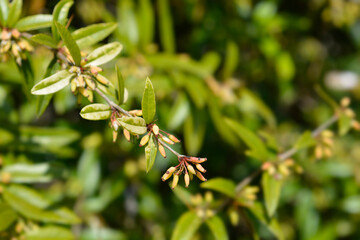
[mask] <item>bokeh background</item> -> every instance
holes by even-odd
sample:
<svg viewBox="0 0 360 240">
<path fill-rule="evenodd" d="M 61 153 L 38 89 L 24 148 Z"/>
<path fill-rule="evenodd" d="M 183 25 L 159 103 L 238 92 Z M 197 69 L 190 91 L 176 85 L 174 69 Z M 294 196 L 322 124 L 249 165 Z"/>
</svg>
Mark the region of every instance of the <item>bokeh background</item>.
<svg viewBox="0 0 360 240">
<path fill-rule="evenodd" d="M 118 22 L 117 30 L 104 42 L 118 41 L 124 44 L 124 52 L 114 61 L 104 66 L 108 79 L 115 79 L 114 63 L 121 67 L 129 97 L 124 109 L 139 109 L 145 80 L 148 75 L 155 86 L 157 105 L 157 124 L 183 140 L 176 149 L 190 155 L 208 157 L 206 178 L 223 177 L 238 183 L 260 166 L 259 162 L 245 155 L 247 147 L 224 122 L 225 116 L 235 119 L 251 130 L 275 140 L 274 152 L 288 150 L 304 131 L 313 129 L 331 117 L 334 111 L 315 89 L 319 86 L 338 102 L 344 96 L 351 96 L 354 111 L 359 111 L 360 89 L 358 76 L 360 69 L 360 2 L 341 0 L 282 0 L 266 1 L 244 0 L 159 0 L 155 1 L 111 0 L 77 0 L 69 13 L 74 15 L 69 30 L 101 22 Z M 145 173 L 144 150 L 120 137 L 116 143 L 112 143 L 112 133 L 106 121 L 93 122 L 82 119 L 79 114 L 81 108 L 69 89 L 56 93 L 46 111 L 38 118 L 36 103 L 27 99 L 21 88 L 21 76 L 13 62 L 0 63 L 0 152 L 4 166 L 16 163 L 47 163 L 50 167 L 51 181 L 41 184 L 30 185 L 56 204 L 73 209 L 83 222 L 72 229 L 80 239 L 96 239 L 100 231 L 103 239 L 169 239 L 177 220 L 188 208 L 178 196 L 159 177 L 178 160 L 170 155 L 164 160 L 159 154 L 151 172 Z M 304 174 L 290 177 L 283 188 L 277 218 L 286 239 L 360 239 L 360 205 L 360 148 L 359 133 L 353 132 L 345 136 L 336 137 L 333 157 L 316 161 L 312 151 L 303 150 L 294 156 L 304 170 Z M 219 214 L 225 223 L 230 239 L 252 239 L 252 234 L 243 215 L 237 223 L 232 222 L 225 208 Z M 52 55 L 46 48 L 37 47 L 32 57 L 36 81 L 42 80 Z M 25 14 L 51 13 L 57 1 L 24 0 Z M 256 230 L 261 239 L 276 239 L 264 226 L 256 223 Z M 188 190 L 191 194 L 204 193 L 199 180 L 194 180 Z M 201 227 L 195 239 L 212 239 L 211 232 L 205 227 Z M 221 194 L 213 193 L 216 199 L 222 199 Z M 261 202 L 262 191 L 257 196 Z M 259 179 L 255 179 L 254 185 L 259 184 Z"/>
</svg>

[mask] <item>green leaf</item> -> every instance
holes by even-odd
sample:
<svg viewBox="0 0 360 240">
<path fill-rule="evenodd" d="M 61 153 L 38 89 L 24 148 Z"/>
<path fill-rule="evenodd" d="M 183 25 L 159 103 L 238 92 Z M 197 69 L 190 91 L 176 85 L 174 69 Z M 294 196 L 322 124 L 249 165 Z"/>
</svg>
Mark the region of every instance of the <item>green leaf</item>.
<svg viewBox="0 0 360 240">
<path fill-rule="evenodd" d="M 96 49 L 87 56 L 87 64 L 84 66 L 96 66 L 101 65 L 110 61 L 116 57 L 121 51 L 123 47 L 119 42 L 113 42 L 100 47 Z"/>
<path fill-rule="evenodd" d="M 90 46 L 101 41 L 111 34 L 112 32 L 116 29 L 117 25 L 116 23 L 101 23 L 99 24 L 95 24 L 82 28 L 78 29 L 72 33 L 72 36 L 78 45 L 80 49 Z"/>
<path fill-rule="evenodd" d="M 110 118 L 111 114 L 111 109 L 109 105 L 101 104 L 90 104 L 81 109 L 80 114 L 82 118 L 89 120 L 105 120 Z"/>
<path fill-rule="evenodd" d="M 108 228 L 101 227 L 101 228 L 95 227 L 97 228 L 86 229 L 82 231 L 79 240 L 127 240 L 128 238 L 122 232 Z"/>
<path fill-rule="evenodd" d="M 27 187 L 23 185 L 12 184 L 11 186 L 7 187 L 7 190 L 13 194 L 18 196 L 23 199 L 26 199 L 28 203 L 29 203 L 41 209 L 44 209 L 50 206 L 51 202 L 39 193 L 32 188 Z"/>
<path fill-rule="evenodd" d="M 85 149 L 79 160 L 77 171 L 78 173 L 78 180 L 81 185 L 83 188 L 83 192 L 86 197 L 89 196 L 93 195 L 97 188 L 100 181 L 101 176 L 100 169 L 100 164 L 99 155 L 97 151 L 93 148 L 89 149 Z"/>
<path fill-rule="evenodd" d="M 340 113 L 338 124 L 339 130 L 339 134 L 340 136 L 344 136 L 351 128 L 351 126 L 352 118 L 343 113 Z"/>
<path fill-rule="evenodd" d="M 145 87 L 142 100 L 142 110 L 143 116 L 147 124 L 151 123 L 153 121 L 156 111 L 156 107 L 155 94 L 154 89 L 152 83 L 148 77 L 146 80 Z"/>
<path fill-rule="evenodd" d="M 264 172 L 262 176 L 262 187 L 264 194 L 265 204 L 267 212 L 270 218 L 274 215 L 274 214 L 278 205 L 279 200 L 283 183 L 282 179 L 281 181 L 276 179 L 267 172 Z"/>
<path fill-rule="evenodd" d="M 154 165 L 157 153 L 157 148 L 153 140 L 153 136 L 151 133 L 150 138 L 148 144 L 145 148 L 146 166 L 146 172 L 148 173 Z"/>
<path fill-rule="evenodd" d="M 146 133 L 147 130 L 145 121 L 143 118 L 139 117 L 120 117 L 122 118 L 117 118 L 117 119 L 121 125 L 123 127 L 131 133 L 140 135 Z"/>
<path fill-rule="evenodd" d="M 72 232 L 68 229 L 63 227 L 55 226 L 47 226 L 40 228 L 31 230 L 26 232 L 25 236 L 27 240 L 73 240 L 76 238 L 75 237 Z"/>
<path fill-rule="evenodd" d="M 213 216 L 213 217 L 206 220 L 206 223 L 210 229 L 215 239 L 216 240 L 225 240 L 229 239 L 225 225 L 221 218 L 217 216 Z"/>
<path fill-rule="evenodd" d="M 118 94 L 118 101 L 120 105 L 124 103 L 124 100 L 125 86 L 123 77 L 117 65 L 116 67 L 117 79 L 118 85 L 116 86 L 118 86 L 117 90 Z"/>
<path fill-rule="evenodd" d="M 240 137 L 251 150 L 251 155 L 256 158 L 262 161 L 266 161 L 269 156 L 269 153 L 265 145 L 260 138 L 251 131 L 239 123 L 231 119 L 225 119 L 225 123 L 232 128 L 235 133 Z"/>
<path fill-rule="evenodd" d="M 15 0 L 13 1 L 12 2 L 9 11 L 9 13 L 7 21 L 7 26 L 9 27 L 13 27 L 16 22 L 17 22 L 20 17 L 22 9 L 22 0 Z"/>
<path fill-rule="evenodd" d="M 158 0 L 159 17 L 159 21 L 160 39 L 162 46 L 167 53 L 174 53 L 175 51 L 175 38 L 173 29 L 174 29 L 173 25 L 172 16 L 170 9 L 169 2 L 168 0 Z"/>
<path fill-rule="evenodd" d="M 228 179 L 220 178 L 214 178 L 200 184 L 202 188 L 210 189 L 216 191 L 217 191 L 226 195 L 233 198 L 235 197 L 235 189 L 236 187 L 234 182 Z"/>
<path fill-rule="evenodd" d="M 230 41 L 227 43 L 226 50 L 226 56 L 224 65 L 223 70 L 223 78 L 226 79 L 230 78 L 233 74 L 235 70 L 238 63 L 239 55 L 239 51 L 238 46 L 234 41 Z"/>
<path fill-rule="evenodd" d="M 63 25 L 58 22 L 55 21 L 55 24 L 60 35 L 65 44 L 69 51 L 74 61 L 75 65 L 79 66 L 81 61 L 81 56 L 79 47 L 76 43 L 74 39 L 72 37 L 69 31 Z"/>
<path fill-rule="evenodd" d="M 52 48 L 57 48 L 57 44 L 56 40 L 51 37 L 50 35 L 40 33 L 40 34 L 33 35 L 30 39 L 35 42 L 39 44 L 48 46 Z"/>
<path fill-rule="evenodd" d="M 49 169 L 49 165 L 47 164 L 38 164 L 30 165 L 32 164 L 17 163 L 19 164 L 14 164 L 4 167 L 2 171 L 6 172 L 11 174 L 11 182 L 16 183 L 39 183 L 48 182 L 51 180 L 51 176 L 46 174 L 46 173 Z"/>
<path fill-rule="evenodd" d="M 79 219 L 72 216 L 70 218 L 69 214 L 65 215 L 63 210 L 47 211 L 43 210 L 40 208 L 32 204 L 26 199 L 24 199 L 20 196 L 11 192 L 4 188 L 3 195 L 4 199 L 11 207 L 24 216 L 31 219 L 40 221 L 45 222 L 50 222 L 66 224 L 72 224 L 79 223 Z"/>
<path fill-rule="evenodd" d="M 61 1 L 57 3 L 53 11 L 53 18 L 52 29 L 52 34 L 55 40 L 58 41 L 60 40 L 60 36 L 57 30 L 56 24 L 55 23 L 56 21 L 63 25 L 66 25 L 68 13 L 71 6 L 73 5 L 74 1 L 72 0 L 61 0 Z"/>
<path fill-rule="evenodd" d="M 0 202 L 0 232 L 4 232 L 2 231 L 6 229 L 17 219 L 17 215 L 15 211 L 8 205 L 2 202 Z"/>
<path fill-rule="evenodd" d="M 189 154 L 193 155 L 197 155 L 201 148 L 204 140 L 205 138 L 206 128 L 206 124 L 203 124 L 206 122 L 206 118 L 204 116 L 204 112 L 196 111 L 192 111 L 192 113 L 188 115 L 183 128 L 184 136 L 184 142 L 186 150 Z"/>
<path fill-rule="evenodd" d="M 31 93 L 35 95 L 45 95 L 49 94 L 54 93 L 62 89 L 68 85 L 70 81 L 75 75 L 74 73 L 69 73 L 68 70 L 63 70 L 49 77 L 44 79 L 39 82 L 31 89 Z"/>
<path fill-rule="evenodd" d="M 0 0 L 0 21 L 2 26 L 6 26 L 6 22 L 8 18 L 9 7 L 8 4 L 8 0 Z"/>
<path fill-rule="evenodd" d="M 143 48 L 145 48 L 148 44 L 152 43 L 154 34 L 154 20 L 155 22 L 154 15 L 154 10 L 152 6 L 151 0 L 140 0 L 137 14 L 138 26 L 139 26 L 140 42 Z"/>
<path fill-rule="evenodd" d="M 311 131 L 305 131 L 300 137 L 295 144 L 294 147 L 295 148 L 298 150 L 310 147 L 316 145 L 317 142 L 316 141 L 312 136 L 312 135 Z"/>
<path fill-rule="evenodd" d="M 14 27 L 20 31 L 28 31 L 33 30 L 50 27 L 52 23 L 52 15 L 48 14 L 37 14 L 39 15 L 34 15 L 22 18 L 16 23 Z"/>
<path fill-rule="evenodd" d="M 189 212 L 184 213 L 178 220 L 176 224 L 175 228 L 172 234 L 171 240 L 191 240 L 193 236 L 202 223 L 202 221 L 197 215 L 195 212 L 187 211 Z"/>
<path fill-rule="evenodd" d="M 315 88 L 314 88 L 318 95 L 326 102 L 335 110 L 339 108 L 340 107 L 336 101 L 329 96 L 327 92 L 324 92 L 326 91 L 319 86 L 321 85 L 316 85 Z"/>
<path fill-rule="evenodd" d="M 288 52 L 281 52 L 276 58 L 276 62 L 275 62 L 277 77 L 278 77 L 280 81 L 285 81 L 283 82 L 289 81 L 294 77 L 296 69 L 294 63 L 294 62 L 291 56 Z"/>
</svg>

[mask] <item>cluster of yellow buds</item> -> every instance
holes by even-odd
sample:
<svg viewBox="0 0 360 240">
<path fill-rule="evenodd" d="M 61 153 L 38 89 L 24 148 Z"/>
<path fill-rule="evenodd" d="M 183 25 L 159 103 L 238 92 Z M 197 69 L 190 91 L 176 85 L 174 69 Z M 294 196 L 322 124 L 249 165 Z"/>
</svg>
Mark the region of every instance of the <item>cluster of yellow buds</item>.
<svg viewBox="0 0 360 240">
<path fill-rule="evenodd" d="M 207 160 L 207 158 L 191 157 L 180 155 L 178 158 L 179 164 L 175 166 L 170 167 L 165 173 L 162 177 L 163 182 L 164 181 L 168 180 L 171 176 L 173 176 L 172 189 L 174 189 L 177 185 L 179 180 L 179 176 L 184 172 L 184 176 L 185 186 L 188 187 L 190 183 L 190 180 L 192 180 L 194 175 L 202 181 L 206 181 L 207 179 L 201 174 L 206 172 L 206 171 L 201 164 Z"/>
<path fill-rule="evenodd" d="M 255 186 L 245 186 L 247 187 L 243 188 L 237 196 L 237 199 L 239 203 L 240 201 L 242 205 L 247 206 L 252 206 L 257 198 L 256 194 L 260 191 L 259 187 Z"/>
<path fill-rule="evenodd" d="M 316 159 L 318 160 L 324 158 L 329 158 L 331 157 L 333 153 L 332 149 L 334 145 L 334 139 L 333 141 L 334 134 L 332 131 L 328 130 L 323 130 L 325 131 L 322 131 L 318 138 L 318 142 L 316 146 L 315 145 L 314 154 Z"/>
<path fill-rule="evenodd" d="M 0 55 L 1 53 L 2 61 L 6 61 L 10 56 L 14 57 L 17 63 L 20 67 L 22 63 L 22 59 L 26 59 L 26 55 L 25 52 L 30 52 L 34 49 L 27 40 L 22 37 L 20 32 L 16 29 L 13 29 L 3 28 L 1 32 Z"/>
<path fill-rule="evenodd" d="M 296 173 L 300 174 L 303 173 L 303 168 L 294 161 L 294 160 L 290 158 L 280 162 L 266 162 L 262 164 L 262 169 L 263 171 L 267 171 L 270 175 L 277 179 L 283 179 L 291 175 L 292 170 Z"/>
<path fill-rule="evenodd" d="M 355 119 L 356 115 L 354 111 L 350 108 L 349 107 L 351 101 L 349 97 L 345 97 L 341 100 L 340 104 L 341 108 L 341 111 L 343 111 L 343 113 L 351 119 L 351 125 L 354 130 L 359 131 L 360 131 L 360 122 Z"/>
<path fill-rule="evenodd" d="M 113 132 L 113 142 L 116 142 L 118 136 L 118 132 L 120 125 L 117 119 L 117 118 L 121 118 L 123 115 L 116 110 L 114 109 L 112 109 L 111 117 L 110 118 L 109 127 L 112 128 Z M 131 138 L 131 135 L 129 131 L 124 128 L 123 129 L 123 133 L 125 138 L 130 142 Z"/>
<path fill-rule="evenodd" d="M 196 207 L 196 212 L 198 216 L 199 217 L 203 219 L 212 217 L 215 213 L 213 209 L 210 208 L 210 205 L 214 202 L 214 198 L 212 192 L 208 191 L 206 192 L 205 192 L 204 196 L 198 193 L 198 194 L 191 196 L 190 201 L 193 206 Z"/>
</svg>

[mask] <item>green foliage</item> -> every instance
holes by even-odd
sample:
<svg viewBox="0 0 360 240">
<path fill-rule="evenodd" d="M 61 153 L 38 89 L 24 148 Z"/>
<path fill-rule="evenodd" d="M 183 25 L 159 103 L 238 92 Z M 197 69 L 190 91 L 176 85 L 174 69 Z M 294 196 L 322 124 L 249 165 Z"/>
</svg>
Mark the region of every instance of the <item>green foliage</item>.
<svg viewBox="0 0 360 240">
<path fill-rule="evenodd" d="M 142 105 L 142 110 L 144 118 L 147 124 L 151 123 L 153 121 L 156 111 L 156 107 L 155 94 L 153 86 L 149 78 L 146 79 L 144 94 L 143 92 Z"/>
</svg>

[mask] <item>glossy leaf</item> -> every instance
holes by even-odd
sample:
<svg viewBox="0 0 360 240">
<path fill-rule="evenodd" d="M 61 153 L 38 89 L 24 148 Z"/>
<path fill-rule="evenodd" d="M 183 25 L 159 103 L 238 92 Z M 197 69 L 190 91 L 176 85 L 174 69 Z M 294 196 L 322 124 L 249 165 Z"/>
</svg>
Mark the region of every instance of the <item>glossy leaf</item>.
<svg viewBox="0 0 360 240">
<path fill-rule="evenodd" d="M 239 51 L 238 47 L 236 43 L 232 41 L 230 41 L 227 43 L 226 50 L 226 56 L 224 65 L 223 70 L 223 75 L 224 79 L 226 79 L 232 76 L 235 70 L 238 63 L 239 55 Z"/>
<path fill-rule="evenodd" d="M 154 20 L 155 22 L 154 15 L 154 10 L 151 3 L 151 0 L 140 0 L 139 2 L 139 6 L 137 14 L 138 23 L 139 27 L 140 41 L 141 45 L 145 48 L 148 44 L 152 43 L 153 39 L 154 31 Z"/>
<path fill-rule="evenodd" d="M 60 36 L 59 34 L 55 23 L 56 21 L 65 26 L 66 24 L 68 13 L 71 6 L 73 5 L 74 1 L 72 0 L 60 0 L 56 5 L 53 11 L 53 18 L 52 29 L 52 34 L 54 38 L 56 41 L 60 40 Z"/>
<path fill-rule="evenodd" d="M 240 137 L 251 150 L 251 155 L 256 158 L 262 161 L 266 161 L 269 155 L 269 154 L 265 145 L 260 138 L 251 131 L 239 123 L 233 120 L 229 119 L 225 119 L 225 123 Z"/>
<path fill-rule="evenodd" d="M 316 145 L 317 142 L 316 141 L 312 136 L 311 131 L 307 131 L 303 133 L 297 141 L 294 146 L 294 148 L 298 149 L 298 150 L 310 147 Z"/>
<path fill-rule="evenodd" d="M 157 148 L 155 143 L 153 139 L 153 135 L 151 133 L 150 139 L 147 146 L 145 148 L 146 167 L 146 172 L 148 173 L 154 165 L 157 153 Z"/>
<path fill-rule="evenodd" d="M 89 120 L 105 120 L 110 118 L 111 114 L 111 109 L 109 105 L 101 104 L 90 104 L 81 109 L 80 114 L 82 118 Z"/>
<path fill-rule="evenodd" d="M 20 17 L 22 9 L 22 5 L 23 1 L 21 0 L 13 0 L 11 4 L 9 10 L 9 14 L 6 22 L 8 27 L 13 27 L 16 22 L 17 22 Z"/>
<path fill-rule="evenodd" d="M 27 187 L 23 185 L 22 185 L 13 184 L 8 187 L 7 186 L 7 191 L 8 191 L 17 196 L 23 199 L 26 199 L 28 203 L 29 203 L 41 209 L 44 209 L 50 206 L 51 202 L 43 196 L 38 192 L 32 188 Z"/>
<path fill-rule="evenodd" d="M 187 119 L 185 121 L 183 129 L 184 135 L 184 142 L 186 150 L 190 155 L 197 155 L 201 148 L 204 140 L 205 139 L 206 127 L 206 123 L 205 125 L 206 119 L 203 111 L 192 111 L 192 113 L 188 115 Z"/>
<path fill-rule="evenodd" d="M 41 34 L 37 34 L 31 37 L 31 40 L 42 45 L 44 45 L 48 46 L 52 48 L 57 48 L 57 43 L 50 35 L 39 33 Z"/>
<path fill-rule="evenodd" d="M 116 57 L 121 51 L 123 47 L 119 42 L 113 42 L 100 47 L 96 49 L 87 56 L 87 64 L 84 66 L 96 66 L 101 65 L 110 61 Z"/>
<path fill-rule="evenodd" d="M 67 228 L 56 226 L 47 226 L 36 229 L 33 229 L 29 231 L 26 232 L 25 236 L 27 240 L 73 240 L 76 238 L 75 237 L 71 231 Z"/>
<path fill-rule="evenodd" d="M 216 191 L 217 191 L 226 195 L 233 198 L 235 197 L 235 189 L 236 187 L 234 182 L 228 179 L 222 178 L 213 178 L 209 180 L 200 184 L 202 188 L 210 189 Z"/>
<path fill-rule="evenodd" d="M 11 179 L 10 181 L 14 183 L 37 183 L 48 182 L 51 180 L 51 176 L 47 174 L 46 174 L 49 169 L 49 168 L 48 164 L 36 164 L 32 165 L 28 164 L 24 164 L 18 163 L 19 164 L 14 164 L 7 166 L 4 167 L 2 171 L 6 172 L 11 174 Z"/>
<path fill-rule="evenodd" d="M 27 31 L 44 28 L 50 27 L 52 23 L 52 15 L 48 14 L 37 14 L 39 15 L 34 15 L 25 17 L 21 19 L 16 23 L 14 27 L 18 29 L 20 31 Z"/>
<path fill-rule="evenodd" d="M 66 70 L 63 70 L 49 77 L 44 79 L 39 82 L 31 89 L 31 93 L 35 95 L 44 95 L 54 93 L 62 89 L 68 85 L 70 81 L 75 75 L 76 74 L 70 73 Z"/>
<path fill-rule="evenodd" d="M 118 82 L 117 87 L 118 97 L 118 101 L 120 105 L 124 103 L 125 86 L 123 77 L 118 67 L 119 66 L 116 66 L 117 80 L 117 84 Z"/>
<path fill-rule="evenodd" d="M 146 124 L 144 119 L 140 117 L 120 117 L 122 118 L 117 118 L 121 126 L 128 130 L 130 133 L 135 134 L 139 134 L 139 135 L 143 134 L 147 131 Z"/>
<path fill-rule="evenodd" d="M 175 51 L 175 38 L 173 29 L 174 29 L 173 25 L 172 16 L 170 9 L 169 2 L 168 0 L 158 0 L 159 17 L 159 21 L 160 39 L 163 49 L 168 53 L 174 53 Z"/>
<path fill-rule="evenodd" d="M 202 223 L 202 220 L 198 217 L 196 213 L 191 211 L 184 213 L 178 220 L 175 227 L 175 228 L 172 234 L 171 240 L 191 240 L 193 236 L 198 229 Z"/>
<path fill-rule="evenodd" d="M 101 23 L 99 24 L 95 24 L 82 28 L 78 29 L 72 33 L 72 36 L 78 45 L 80 49 L 83 48 L 90 46 L 101 41 L 107 37 L 116 29 L 117 25 L 116 23 Z"/>
<path fill-rule="evenodd" d="M 152 83 L 148 77 L 146 80 L 145 87 L 142 100 L 142 110 L 143 116 L 147 124 L 151 123 L 153 121 L 156 111 L 156 107 L 155 92 Z"/>
<path fill-rule="evenodd" d="M 289 81 L 294 77 L 296 70 L 293 59 L 292 59 L 291 55 L 287 52 L 281 52 L 276 58 L 275 64 L 277 76 L 278 77 L 280 81 L 285 81 L 283 82 Z"/>
<path fill-rule="evenodd" d="M 58 22 L 55 22 L 55 24 L 60 35 L 65 45 L 68 49 L 74 61 L 75 65 L 79 66 L 81 61 L 81 56 L 79 47 L 76 43 L 74 39 L 72 37 L 69 31 L 63 25 Z"/>
<path fill-rule="evenodd" d="M 6 26 L 6 22 L 8 18 L 9 8 L 8 4 L 8 0 L 0 0 L 0 19 L 1 25 Z"/>
<path fill-rule="evenodd" d="M 89 149 L 86 149 L 82 154 L 79 160 L 77 171 L 78 175 L 78 180 L 81 185 L 83 188 L 83 192 L 85 196 L 91 196 L 96 190 L 100 181 L 101 176 L 100 167 L 100 163 L 98 151 L 97 151 L 93 148 Z"/>
<path fill-rule="evenodd" d="M 17 215 L 15 211 L 8 205 L 2 202 L 0 202 L 0 232 L 2 232 L 6 229 L 12 224 L 14 223 L 17 218 Z"/>
<path fill-rule="evenodd" d="M 267 172 L 264 172 L 262 176 L 262 182 L 261 182 L 264 195 L 266 209 L 269 216 L 269 218 L 273 216 L 277 208 L 281 192 L 282 184 L 283 186 L 283 181 L 281 180 L 276 179 Z"/>
<path fill-rule="evenodd" d="M 225 225 L 221 218 L 217 216 L 213 216 L 205 221 L 208 226 L 210 229 L 213 235 L 215 240 L 225 240 L 229 239 Z"/>
</svg>

